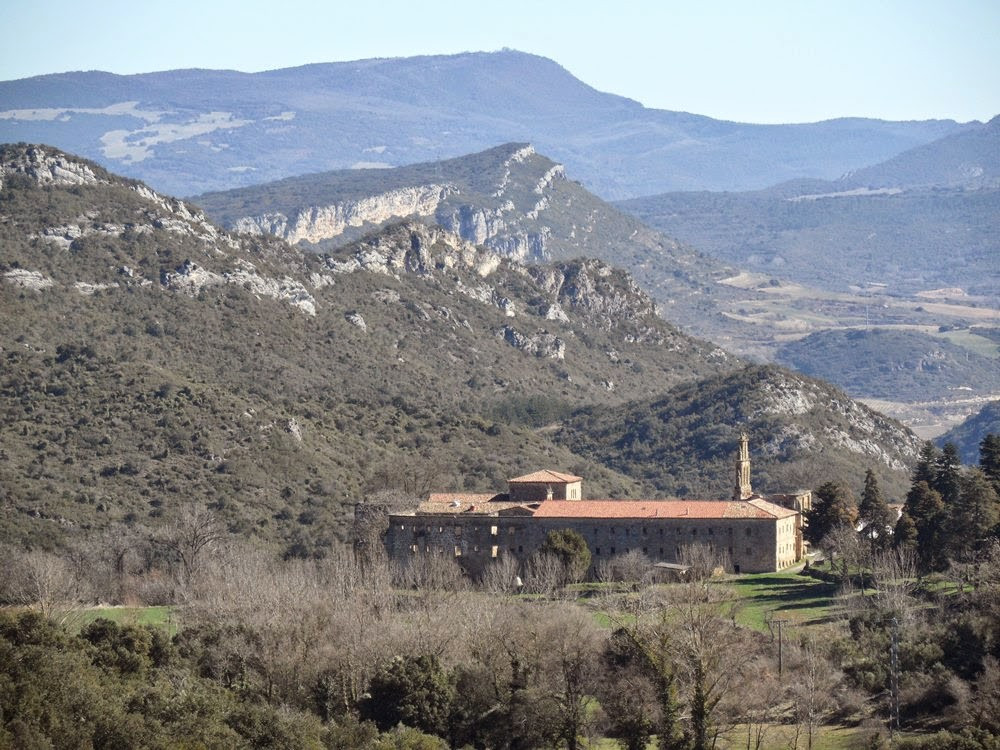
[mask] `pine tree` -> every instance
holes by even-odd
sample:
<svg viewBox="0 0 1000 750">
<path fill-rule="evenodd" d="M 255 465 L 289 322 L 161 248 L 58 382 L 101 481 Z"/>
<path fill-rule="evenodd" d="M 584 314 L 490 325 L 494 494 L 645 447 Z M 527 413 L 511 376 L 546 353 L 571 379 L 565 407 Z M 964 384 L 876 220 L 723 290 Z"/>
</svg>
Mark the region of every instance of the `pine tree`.
<svg viewBox="0 0 1000 750">
<path fill-rule="evenodd" d="M 900 516 L 894 528 L 893 539 L 893 544 L 896 549 L 903 551 L 910 551 L 916 553 L 917 549 L 917 530 L 913 520 L 905 509 Z"/>
<path fill-rule="evenodd" d="M 943 566 L 944 558 L 943 542 L 945 537 L 943 523 L 946 517 L 944 504 L 939 493 L 923 480 L 913 484 L 906 498 L 905 511 L 915 526 L 918 561 L 923 572 L 939 569 Z"/>
<path fill-rule="evenodd" d="M 989 537 L 995 534 L 997 524 L 1000 519 L 1000 499 L 983 472 L 978 469 L 971 469 L 962 478 L 959 499 L 949 509 L 947 532 L 949 553 L 957 560 L 963 562 L 970 562 Z"/>
<path fill-rule="evenodd" d="M 805 538 L 813 544 L 819 544 L 836 528 L 842 526 L 853 527 L 858 515 L 857 504 L 852 492 L 842 484 L 828 481 L 813 492 L 813 505 L 811 510 L 807 512 L 807 525 L 804 530 Z"/>
<path fill-rule="evenodd" d="M 870 469 L 866 472 L 864 489 L 858 511 L 858 518 L 864 525 L 862 533 L 869 541 L 872 552 L 886 547 L 888 540 L 888 529 L 892 520 L 892 515 L 887 503 L 882 495 L 874 472 Z"/>
<path fill-rule="evenodd" d="M 930 483 L 932 488 L 939 493 L 946 507 L 950 507 L 958 501 L 961 490 L 961 474 L 962 464 L 957 447 L 952 443 L 947 443 L 938 457 L 934 466 L 934 480 Z"/>
<path fill-rule="evenodd" d="M 979 465 L 984 474 L 993 486 L 995 491 L 1000 495 L 1000 434 L 987 434 L 979 444 Z"/>
<path fill-rule="evenodd" d="M 917 464 L 915 468 L 912 483 L 925 482 L 929 485 L 932 485 L 936 477 L 936 471 L 935 469 L 938 457 L 937 449 L 932 442 L 926 440 L 920 451 Z"/>
</svg>

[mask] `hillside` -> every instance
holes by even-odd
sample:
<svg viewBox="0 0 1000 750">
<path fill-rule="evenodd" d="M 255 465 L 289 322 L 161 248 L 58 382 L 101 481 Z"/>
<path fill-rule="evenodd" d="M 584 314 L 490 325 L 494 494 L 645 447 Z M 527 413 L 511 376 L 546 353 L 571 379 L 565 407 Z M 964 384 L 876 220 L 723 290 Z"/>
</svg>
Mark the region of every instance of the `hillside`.
<svg viewBox="0 0 1000 750">
<path fill-rule="evenodd" d="M 620 406 L 599 406 L 586 409 L 566 421 L 555 439 L 566 447 L 655 488 L 661 494 L 702 497 L 729 497 L 732 492 L 732 463 L 737 439 L 732 426 L 744 427 L 751 435 L 754 490 L 769 493 L 816 487 L 825 481 L 840 480 L 859 491 L 867 468 L 873 469 L 887 497 L 900 500 L 910 485 L 907 470 L 916 457 L 920 443 L 906 427 L 854 401 L 834 386 L 772 366 L 751 366 L 744 369 L 677 386 L 658 398 L 640 400 Z"/>
<path fill-rule="evenodd" d="M 485 246 L 505 256 L 532 261 L 594 257 L 626 269 L 668 310 L 668 319 L 695 334 L 721 343 L 732 340 L 742 326 L 722 313 L 726 301 L 739 298 L 733 289 L 718 282 L 736 272 L 652 230 L 601 200 L 566 175 L 564 166 L 536 152 L 532 145 L 512 143 L 453 159 L 392 169 L 345 170 L 308 175 L 220 193 L 204 194 L 193 199 L 216 221 L 230 229 L 257 234 L 273 234 L 308 249 L 336 248 L 368 232 L 403 218 L 416 218 L 438 225 L 472 243 Z"/>
<path fill-rule="evenodd" d="M 883 329 L 821 331 L 785 345 L 778 350 L 779 361 L 803 373 L 834 383 L 855 396 L 904 401 L 929 401 L 947 393 L 961 393 L 970 397 L 1000 395 L 1000 359 L 975 353 L 944 338 L 916 331 Z"/>
<path fill-rule="evenodd" d="M 856 170 L 841 177 L 840 183 L 854 187 L 911 189 L 916 188 L 962 188 L 967 189 L 1000 188 L 1000 114 L 985 124 L 971 126 L 967 129 L 906 151 L 884 162 Z"/>
<path fill-rule="evenodd" d="M 580 409 L 598 410 L 654 401 L 670 387 L 714 382 L 740 364 L 718 348 L 686 336 L 657 316 L 652 302 L 627 274 L 593 259 L 526 265 L 419 223 L 398 224 L 328 254 L 305 253 L 274 238 L 227 235 L 185 204 L 47 147 L 0 147 L 0 241 L 5 249 L 0 272 L 0 445 L 0 538 L 57 546 L 120 523 L 137 526 L 164 524 L 187 502 L 210 503 L 237 530 L 297 555 L 319 553 L 346 534 L 353 503 L 371 490 L 423 493 L 432 488 L 485 490 L 542 465 L 586 475 L 589 492 L 611 496 L 650 494 L 661 484 L 611 468 L 618 448 L 590 434 L 578 453 L 551 428 Z M 872 416 L 858 441 L 890 456 L 904 455 L 912 436 L 884 430 Z M 857 456 L 820 435 L 818 444 L 852 475 L 864 472 Z M 718 406 L 717 434 L 733 437 L 739 409 Z M 674 430 L 670 446 L 686 442 L 683 430 Z M 718 482 L 727 483 L 729 468 L 720 461 Z M 698 495 L 715 486 L 689 484 Z M 713 465 L 690 470 L 711 476 Z"/>
<path fill-rule="evenodd" d="M 673 383 L 735 366 L 723 351 L 683 335 L 655 315 L 653 304 L 628 276 L 594 260 L 527 267 L 422 225 L 398 225 L 330 255 L 305 254 L 276 239 L 228 236 L 184 204 L 44 146 L 0 149 L 0 240 L 4 248 L 0 284 L 0 340 L 2 404 L 1 536 L 53 543 L 117 523 L 154 524 L 170 518 L 182 502 L 208 502 L 224 512 L 232 528 L 291 548 L 310 549 L 344 537 L 353 504 L 364 492 L 386 486 L 423 491 L 432 487 L 486 489 L 542 464 L 586 474 L 592 485 L 610 493 L 633 493 L 635 483 L 559 447 L 531 428 L 536 414 L 559 415 L 581 405 L 648 396 Z"/>
<path fill-rule="evenodd" d="M 958 449 L 963 462 L 972 465 L 978 464 L 980 459 L 980 444 L 987 434 L 1000 435 L 1000 399 L 986 404 L 976 413 L 935 440 L 938 445 L 942 447 L 948 443 L 954 443 Z"/>
<path fill-rule="evenodd" d="M 773 274 L 838 293 L 876 283 L 881 294 L 906 295 L 953 287 L 953 296 L 978 298 L 994 308 L 1000 307 L 995 291 L 1000 287 L 995 260 L 1000 250 L 1000 116 L 987 123 L 913 149 L 881 164 L 858 170 L 833 181 L 808 180 L 785 183 L 760 191 L 717 194 L 690 192 L 649 196 L 616 204 L 648 224 L 720 260 L 748 270 Z"/>
<path fill-rule="evenodd" d="M 648 109 L 634 101 L 595 90 L 549 59 L 505 49 L 500 52 L 327 63 L 251 74 L 216 70 L 180 70 L 124 76 L 98 72 L 65 73 L 0 83 L 0 141 L 47 142 L 86 156 L 167 192 L 186 195 L 264 182 L 310 172 L 368 166 L 393 166 L 439 160 L 513 141 L 528 141 L 565 165 L 594 192 L 610 200 L 677 190 L 749 190 L 800 177 L 833 179 L 968 127 L 951 121 L 902 122 L 844 119 L 801 125 L 757 125 L 719 121 L 688 113 Z"/>
</svg>

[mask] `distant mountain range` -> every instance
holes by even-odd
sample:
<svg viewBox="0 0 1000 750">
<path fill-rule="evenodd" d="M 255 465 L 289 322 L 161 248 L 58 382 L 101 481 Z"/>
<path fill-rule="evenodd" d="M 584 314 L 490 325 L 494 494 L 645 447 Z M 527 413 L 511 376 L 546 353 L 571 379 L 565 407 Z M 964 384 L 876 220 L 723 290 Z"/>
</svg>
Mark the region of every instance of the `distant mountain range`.
<svg viewBox="0 0 1000 750">
<path fill-rule="evenodd" d="M 946 289 L 961 298 L 968 294 L 995 308 L 1000 307 L 1000 123 L 999 116 L 987 123 L 910 150 L 885 162 L 855 171 L 836 181 L 800 180 L 757 191 L 737 193 L 676 192 L 636 199 L 615 204 L 646 223 L 722 261 L 749 270 L 770 273 L 835 292 L 877 284 L 873 291 L 895 295 Z"/>
<path fill-rule="evenodd" d="M 978 464 L 980 459 L 980 444 L 987 434 L 1000 435 L 1000 400 L 987 403 L 977 412 L 969 417 L 963 422 L 937 438 L 935 442 L 940 446 L 950 443 L 954 443 L 958 449 L 964 463 L 972 465 Z"/>
<path fill-rule="evenodd" d="M 83 155 L 171 194 L 188 195 L 264 182 L 310 172 L 368 166 L 394 166 L 445 159 L 512 141 L 529 142 L 563 164 L 594 193 L 611 200 L 678 190 L 753 190 L 796 178 L 832 179 L 890 158 L 906 150 L 975 127 L 950 121 L 890 122 L 854 118 L 796 125 L 757 125 L 720 121 L 694 114 L 648 109 L 632 100 L 594 90 L 549 59 L 513 51 L 321 64 L 250 74 L 232 71 L 182 70 L 124 76 L 98 72 L 65 73 L 0 83 L 0 141 L 46 142 Z"/>
<path fill-rule="evenodd" d="M 534 467 L 551 466 L 586 476 L 592 492 L 609 496 L 679 493 L 709 497 L 729 473 L 719 456 L 735 447 L 738 426 L 751 425 L 759 439 L 759 488 L 767 492 L 779 479 L 809 486 L 833 477 L 857 484 L 871 465 L 892 493 L 904 487 L 918 444 L 911 432 L 828 387 L 768 368 L 750 368 L 713 345 L 688 337 L 657 316 L 652 301 L 627 274 L 600 261 L 579 259 L 528 265 L 466 242 L 448 231 L 414 222 L 394 224 L 329 253 L 305 253 L 275 237 L 228 235 L 186 204 L 48 147 L 0 146 L 0 352 L 0 539 L 46 545 L 65 544 L 116 523 L 143 526 L 165 522 L 188 501 L 212 504 L 233 529 L 298 554 L 317 554 L 346 533 L 353 503 L 369 491 L 384 488 L 416 493 L 432 488 L 483 490 Z M 688 461 L 717 461 L 721 478 L 711 470 L 675 476 L 653 466 L 683 443 Z M 644 449 L 623 464 L 619 439 L 591 419 L 631 426 L 639 415 L 657 429 L 632 435 L 629 444 Z M 704 382 L 718 418 L 691 424 L 688 402 Z M 809 450 L 775 450 L 783 435 Z"/>
</svg>

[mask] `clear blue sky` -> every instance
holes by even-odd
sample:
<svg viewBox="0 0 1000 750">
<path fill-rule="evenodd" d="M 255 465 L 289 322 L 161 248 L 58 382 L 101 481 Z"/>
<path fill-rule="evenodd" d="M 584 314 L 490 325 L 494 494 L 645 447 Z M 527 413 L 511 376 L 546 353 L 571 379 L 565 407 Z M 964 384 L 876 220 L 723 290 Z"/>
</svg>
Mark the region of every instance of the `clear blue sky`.
<svg viewBox="0 0 1000 750">
<path fill-rule="evenodd" d="M 808 122 L 840 116 L 866 116 L 887 119 L 988 119 L 1000 112 L 1000 0 L 752 0 L 628 1 L 500 0 L 496 2 L 429 0 L 355 0 L 351 2 L 166 0 L 10 0 L 0 14 L 4 42 L 0 49 L 0 81 L 68 70 L 102 70 L 124 74 L 194 66 L 255 71 L 319 62 L 513 48 L 549 57 L 595 88 L 631 97 L 650 107 L 685 111 L 744 122 Z"/>
</svg>

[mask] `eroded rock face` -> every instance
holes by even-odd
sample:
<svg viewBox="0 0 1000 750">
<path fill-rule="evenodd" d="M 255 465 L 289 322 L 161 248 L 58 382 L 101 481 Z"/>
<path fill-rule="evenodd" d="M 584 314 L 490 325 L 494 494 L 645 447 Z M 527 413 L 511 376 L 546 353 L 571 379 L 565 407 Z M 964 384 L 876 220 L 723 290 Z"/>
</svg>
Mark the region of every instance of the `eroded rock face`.
<svg viewBox="0 0 1000 750">
<path fill-rule="evenodd" d="M 52 185 L 60 185 L 65 186 L 95 184 L 110 184 L 109 180 L 101 179 L 90 166 L 78 160 L 39 146 L 32 146 L 25 149 L 20 153 L 4 160 L 0 167 L 0 190 L 3 189 L 4 180 L 11 175 L 19 174 L 27 176 L 41 186 Z"/>
<path fill-rule="evenodd" d="M 242 233 L 275 235 L 293 243 L 304 241 L 314 243 L 339 236 L 351 227 L 360 227 L 366 224 L 380 224 L 399 218 L 433 216 L 443 200 L 456 191 L 453 185 L 429 184 L 398 189 L 352 201 L 323 206 L 312 207 L 298 211 L 290 217 L 280 212 L 244 217 L 235 222 L 234 229 Z"/>
<path fill-rule="evenodd" d="M 272 278 L 260 275 L 252 264 L 244 260 L 237 260 L 234 269 L 219 273 L 208 270 L 188 260 L 172 272 L 163 272 L 160 282 L 164 287 L 195 296 L 204 288 L 229 284 L 236 284 L 256 295 L 285 301 L 312 317 L 316 315 L 316 300 L 302 284 L 287 276 L 280 279 Z"/>
</svg>

